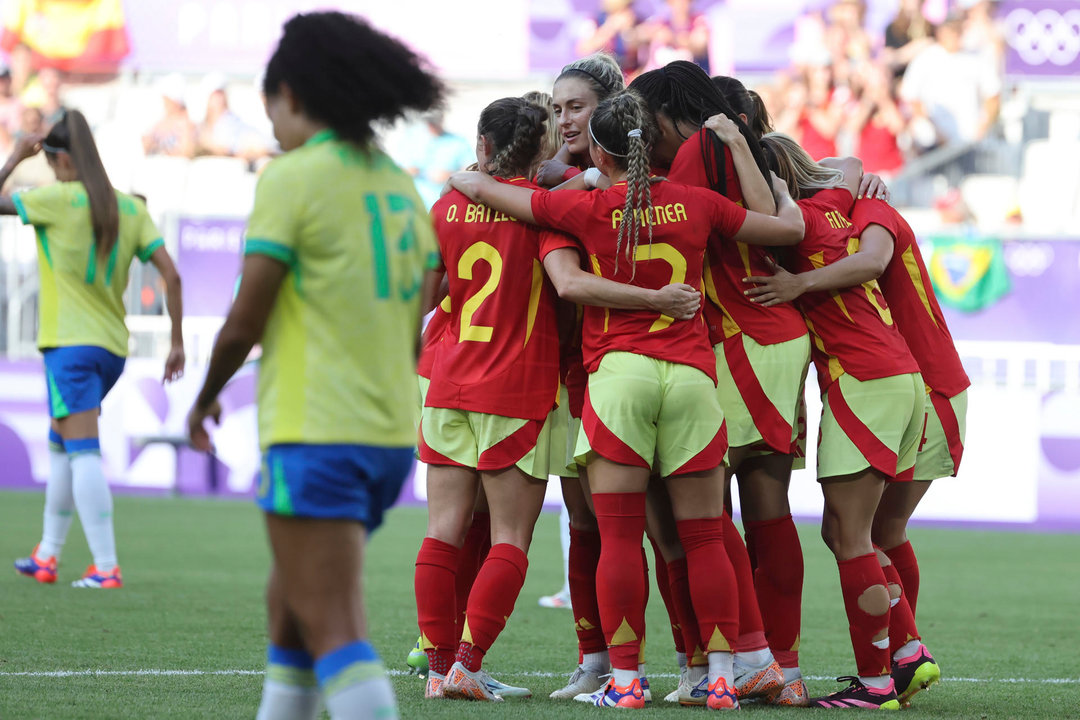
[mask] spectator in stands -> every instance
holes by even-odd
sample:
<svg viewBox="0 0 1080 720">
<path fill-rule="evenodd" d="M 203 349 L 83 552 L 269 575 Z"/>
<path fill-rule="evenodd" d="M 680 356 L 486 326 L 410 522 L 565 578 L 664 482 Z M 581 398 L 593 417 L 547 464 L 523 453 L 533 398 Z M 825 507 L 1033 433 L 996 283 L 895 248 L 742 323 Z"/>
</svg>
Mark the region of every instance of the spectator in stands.
<svg viewBox="0 0 1080 720">
<path fill-rule="evenodd" d="M 11 174 L 4 188 L 5 193 L 49 184 L 55 181 L 55 175 L 48 163 L 44 153 L 38 153 L 33 156 L 21 162 Z M 50 126 L 46 124 L 42 110 L 38 107 L 26 107 L 22 110 L 20 125 L 14 137 L 15 141 L 27 136 L 44 136 L 48 131 Z"/>
<path fill-rule="evenodd" d="M 700 65 L 708 74 L 709 70 L 708 48 L 709 44 L 709 28 L 705 15 L 692 11 L 693 0 L 667 0 L 666 5 L 659 13 L 646 21 L 641 28 L 641 40 L 647 47 L 647 61 L 645 70 L 657 69 L 675 60 L 688 60 Z"/>
<path fill-rule="evenodd" d="M 966 8 L 961 41 L 964 51 L 985 57 L 986 62 L 999 69 L 1003 63 L 1005 47 L 1004 36 L 994 14 L 994 8 L 992 0 L 961 0 L 961 5 Z"/>
<path fill-rule="evenodd" d="M 191 158 L 195 155 L 197 139 L 197 129 L 188 114 L 184 92 L 184 82 L 182 77 L 174 74 L 163 78 L 159 84 L 164 107 L 164 115 L 142 139 L 144 151 L 147 155 L 165 155 Z"/>
<path fill-rule="evenodd" d="M 236 157 L 252 162 L 269 154 L 268 144 L 255 129 L 246 123 L 229 107 L 224 78 L 213 74 L 205 84 L 211 90 L 207 101 L 205 118 L 198 128 L 198 153 L 206 155 Z"/>
<path fill-rule="evenodd" d="M 792 80 L 783 97 L 782 108 L 775 115 L 775 125 L 777 130 L 791 135 L 815 160 L 837 156 L 837 138 L 845 116 L 846 107 L 851 97 L 849 89 L 844 86 L 836 87 L 833 82 L 832 65 L 820 64 L 808 66 Z"/>
<path fill-rule="evenodd" d="M 576 49 L 579 56 L 583 57 L 602 50 L 615 58 L 625 75 L 630 76 L 639 68 L 639 18 L 633 7 L 633 0 L 602 0 L 602 10 L 592 25 L 590 35 L 579 42 Z"/>
<path fill-rule="evenodd" d="M 0 62 L 0 126 L 10 139 L 19 128 L 22 118 L 22 105 L 14 91 L 11 68 Z M 8 147 L 6 152 L 10 152 L 12 147 Z"/>
<path fill-rule="evenodd" d="M 432 113 L 426 117 L 425 123 L 428 137 L 414 151 L 412 162 L 407 165 L 407 170 L 414 178 L 418 192 L 429 209 L 438 199 L 445 183 L 453 173 L 464 169 L 475 161 L 475 149 L 466 139 L 445 129 L 443 116 L 439 113 Z"/>
<path fill-rule="evenodd" d="M 965 52 L 962 47 L 962 16 L 952 12 L 936 29 L 934 42 L 916 56 L 906 70 L 900 90 L 901 97 L 908 103 L 914 123 L 931 123 L 934 132 L 917 136 L 916 140 L 925 149 L 938 145 L 978 142 L 986 136 L 996 121 L 1000 107 L 1001 80 L 998 68 L 985 56 Z"/>
<path fill-rule="evenodd" d="M 885 30 L 885 47 L 882 53 L 882 60 L 898 75 L 902 75 L 912 59 L 933 42 L 933 28 L 922 12 L 922 0 L 901 0 L 896 16 Z"/>
<path fill-rule="evenodd" d="M 832 80 L 835 85 L 844 86 L 850 84 L 850 75 L 871 61 L 873 45 L 870 35 L 864 27 L 866 10 L 865 0 L 837 0 L 828 9 L 825 42 L 831 57 Z"/>
<path fill-rule="evenodd" d="M 27 86 L 22 96 L 22 101 L 25 106 L 38 108 L 41 110 L 46 131 L 63 118 L 65 110 L 60 98 L 62 80 L 60 72 L 54 68 L 46 67 L 40 70 L 36 76 Z"/>
<path fill-rule="evenodd" d="M 853 112 L 849 114 L 848 130 L 855 143 L 854 154 L 863 161 L 864 172 L 890 177 L 895 175 L 902 168 L 905 159 L 899 144 L 899 139 L 906 127 L 906 121 L 894 99 L 894 77 L 885 64 L 866 65 L 860 75 L 861 91 L 858 102 Z"/>
</svg>

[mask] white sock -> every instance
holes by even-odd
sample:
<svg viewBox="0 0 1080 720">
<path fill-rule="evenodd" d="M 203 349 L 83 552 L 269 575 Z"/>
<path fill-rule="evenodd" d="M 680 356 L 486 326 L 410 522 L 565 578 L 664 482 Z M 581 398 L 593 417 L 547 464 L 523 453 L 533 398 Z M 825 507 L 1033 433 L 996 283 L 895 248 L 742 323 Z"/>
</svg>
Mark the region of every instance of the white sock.
<svg viewBox="0 0 1080 720">
<path fill-rule="evenodd" d="M 584 653 L 581 665 L 587 670 L 602 674 L 607 673 L 610 669 L 610 662 L 607 650 L 595 653 Z"/>
<path fill-rule="evenodd" d="M 268 679 L 264 683 L 262 698 L 255 720 L 315 720 L 319 707 L 320 693 L 317 685 L 303 686 L 287 684 Z"/>
<path fill-rule="evenodd" d="M 686 668 L 687 664 L 687 657 L 686 653 L 682 652 L 676 652 L 676 657 L 677 663 L 680 669 Z"/>
<path fill-rule="evenodd" d="M 887 689 L 891 681 L 891 675 L 882 675 L 884 676 L 868 677 L 859 676 L 859 679 L 865 686 L 876 689 Z"/>
<path fill-rule="evenodd" d="M 569 577 L 570 532 L 570 524 L 568 511 L 564 503 L 560 515 L 560 539 L 562 552 L 564 563 L 564 584 L 560 594 L 568 596 L 570 592 Z"/>
<path fill-rule="evenodd" d="M 50 473 L 46 484 L 43 533 L 38 550 L 39 557 L 46 558 L 54 556 L 59 560 L 73 517 L 75 506 L 72 485 L 72 470 L 68 455 L 64 451 L 50 448 L 49 454 L 50 462 Z"/>
<path fill-rule="evenodd" d="M 791 668 L 782 668 L 784 676 L 785 684 L 787 684 L 802 678 L 801 670 L 798 666 Z"/>
<path fill-rule="evenodd" d="M 116 567 L 117 563 L 113 523 L 113 505 L 111 493 L 103 473 L 101 456 L 96 453 L 86 452 L 72 456 L 70 460 L 73 480 L 74 500 L 95 565 L 99 572 L 106 573 Z"/>
<path fill-rule="evenodd" d="M 640 677 L 637 669 L 631 670 L 613 669 L 613 674 L 615 685 L 619 687 L 627 687 Z"/>
<path fill-rule="evenodd" d="M 893 659 L 897 661 L 907 658 L 916 653 L 922 643 L 920 640 L 911 640 L 899 648 L 893 655 Z"/>
<path fill-rule="evenodd" d="M 773 657 L 768 647 L 756 651 L 737 652 L 735 655 L 735 663 L 741 666 L 749 668 L 758 668 L 769 664 L 773 661 Z"/>
<path fill-rule="evenodd" d="M 642 678 L 646 677 L 646 663 L 639 663 L 638 668 L 638 676 Z"/>
<path fill-rule="evenodd" d="M 692 686 L 698 685 L 702 679 L 708 677 L 708 666 L 700 665 L 698 666 L 689 666 L 688 669 L 689 674 L 688 676 L 688 680 Z"/>
<path fill-rule="evenodd" d="M 396 701 L 391 684 L 385 673 L 347 686 L 325 698 L 326 706 L 332 720 L 397 720 L 398 716 Z"/>
<path fill-rule="evenodd" d="M 719 678 L 724 678 L 729 686 L 733 686 L 734 670 L 733 671 L 734 659 L 733 652 L 714 651 L 707 654 L 709 666 L 708 674 L 710 686 L 716 683 Z"/>
</svg>

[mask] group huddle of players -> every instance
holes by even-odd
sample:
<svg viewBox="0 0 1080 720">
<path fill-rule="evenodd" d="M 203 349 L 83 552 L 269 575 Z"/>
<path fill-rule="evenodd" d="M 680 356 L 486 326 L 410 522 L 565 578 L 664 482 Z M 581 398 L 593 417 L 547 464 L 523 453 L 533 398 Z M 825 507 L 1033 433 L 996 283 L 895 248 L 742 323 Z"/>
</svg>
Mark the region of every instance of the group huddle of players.
<svg viewBox="0 0 1080 720">
<path fill-rule="evenodd" d="M 423 338 L 419 367 L 422 401 L 418 455 L 428 466 L 429 528 L 416 560 L 415 588 L 422 650 L 428 663 L 426 697 L 496 701 L 530 692 L 491 679 L 481 663 L 510 616 L 526 575 L 527 553 L 549 475 L 559 475 L 570 518 L 569 580 L 580 664 L 553 699 L 642 708 L 652 697 L 641 661 L 648 572 L 643 536 L 653 545 L 656 580 L 670 619 L 681 676 L 668 701 L 730 710 L 747 701 L 840 708 L 898 708 L 941 677 L 915 626 L 919 568 L 906 534 L 907 521 L 933 479 L 955 475 L 962 454 L 967 382 L 910 227 L 884 199 L 888 191 L 853 158 L 814 161 L 789 137 L 772 132 L 762 102 L 734 78 L 710 78 L 693 63 L 679 61 L 638 76 L 627 89 L 616 62 L 599 53 L 564 67 L 551 94 L 495 100 L 479 116 L 476 170 L 457 173 L 431 212 L 441 259 L 425 286 L 426 309 L 435 309 Z M 805 457 L 804 382 L 812 359 L 823 398 L 816 471 L 825 499 L 822 534 L 836 558 L 857 668 L 849 686 L 824 698 L 809 698 L 798 664 L 803 557 L 786 498 L 791 469 Z M 737 478 L 746 544 L 731 520 L 730 479 Z"/>
</svg>

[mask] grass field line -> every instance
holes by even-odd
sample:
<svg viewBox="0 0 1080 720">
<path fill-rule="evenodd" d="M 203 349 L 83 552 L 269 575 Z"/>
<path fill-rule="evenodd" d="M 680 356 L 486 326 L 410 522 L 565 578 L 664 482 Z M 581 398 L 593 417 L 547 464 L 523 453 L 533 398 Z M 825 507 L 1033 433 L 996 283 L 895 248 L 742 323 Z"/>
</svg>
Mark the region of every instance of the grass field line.
<svg viewBox="0 0 1080 720">
<path fill-rule="evenodd" d="M 90 670 L 24 671 L 0 671 L 0 677 L 46 677 L 50 678 L 114 676 L 261 676 L 266 673 L 262 670 L 231 669 L 221 670 L 192 670 L 148 669 L 124 670 Z M 982 683 L 1044 684 L 1059 685 L 1080 684 L 1080 677 L 1072 678 L 976 678 L 943 676 L 943 682 Z M 539 671 L 524 671 L 512 672 L 496 671 L 499 677 L 526 678 L 552 678 L 565 676 L 568 674 Z M 673 673 L 650 673 L 648 677 L 659 679 L 674 679 L 680 677 Z M 411 675 L 411 673 L 397 669 L 389 669 L 388 674 L 395 677 Z M 834 680 L 834 676 L 805 676 L 807 680 L 818 681 Z"/>
</svg>

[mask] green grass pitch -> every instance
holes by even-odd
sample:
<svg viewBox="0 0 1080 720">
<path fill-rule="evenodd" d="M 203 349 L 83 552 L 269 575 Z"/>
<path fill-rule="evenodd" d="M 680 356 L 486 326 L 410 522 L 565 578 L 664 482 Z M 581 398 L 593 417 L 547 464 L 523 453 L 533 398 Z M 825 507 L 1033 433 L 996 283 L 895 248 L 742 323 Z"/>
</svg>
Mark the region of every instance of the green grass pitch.
<svg viewBox="0 0 1080 720">
<path fill-rule="evenodd" d="M 42 586 L 9 570 L 0 573 L 0 718 L 252 718 L 259 700 L 265 645 L 262 590 L 269 559 L 259 512 L 248 503 L 121 497 L 116 500 L 118 544 L 127 587 L 120 591 L 76 590 L 68 586 L 91 560 L 79 527 L 73 526 L 57 586 Z M 943 669 L 944 683 L 918 696 L 905 718 L 1080 718 L 1080 564 L 1080 536 L 947 531 L 916 528 L 911 534 L 923 567 L 918 625 Z M 555 591 L 562 582 L 555 515 L 545 514 L 537 528 L 528 578 L 513 617 L 484 664 L 499 678 L 532 688 L 535 699 L 490 705 L 422 701 L 422 682 L 399 673 L 394 679 L 403 718 L 473 717 L 546 718 L 593 717 L 598 709 L 546 700 L 574 667 L 576 652 L 570 612 L 538 608 L 536 597 Z M 413 562 L 424 528 L 424 509 L 393 510 L 369 547 L 366 574 L 371 636 L 389 668 L 400 672 L 417 633 L 412 588 Z M 839 688 L 830 678 L 854 671 L 835 566 L 812 526 L 802 526 L 806 573 L 801 660 L 814 695 Z M 4 493 L 0 495 L 0 561 L 6 564 L 29 551 L 39 536 L 43 497 L 33 493 Z M 654 586 L 649 607 L 648 663 L 654 695 L 658 700 L 675 686 L 673 652 L 661 602 Z M 701 711 L 655 703 L 640 715 L 674 717 Z M 809 711 L 800 709 L 748 708 L 755 718 L 789 717 Z M 103 671 L 98 675 L 45 676 L 56 671 Z M 196 671 L 192 674 L 151 674 L 146 671 Z"/>
</svg>

